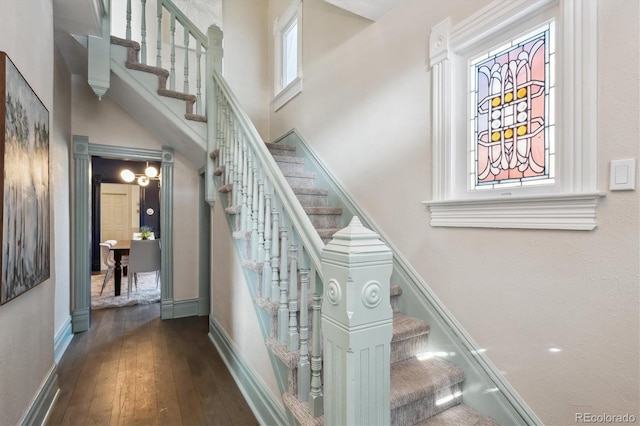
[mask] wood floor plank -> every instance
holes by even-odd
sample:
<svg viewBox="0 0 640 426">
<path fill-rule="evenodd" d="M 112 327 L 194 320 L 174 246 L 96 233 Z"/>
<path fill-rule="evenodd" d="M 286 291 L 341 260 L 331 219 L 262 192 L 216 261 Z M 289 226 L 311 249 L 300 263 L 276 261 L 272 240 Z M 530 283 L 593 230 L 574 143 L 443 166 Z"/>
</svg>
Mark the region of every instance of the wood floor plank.
<svg viewBox="0 0 640 426">
<path fill-rule="evenodd" d="M 57 369 L 61 392 L 48 421 L 48 425 L 86 425 L 90 424 L 131 425 L 253 425 L 258 423 L 207 335 L 208 322 L 206 317 L 194 317 L 163 321 L 159 319 L 159 304 L 93 311 L 91 330 L 75 335 Z"/>
</svg>

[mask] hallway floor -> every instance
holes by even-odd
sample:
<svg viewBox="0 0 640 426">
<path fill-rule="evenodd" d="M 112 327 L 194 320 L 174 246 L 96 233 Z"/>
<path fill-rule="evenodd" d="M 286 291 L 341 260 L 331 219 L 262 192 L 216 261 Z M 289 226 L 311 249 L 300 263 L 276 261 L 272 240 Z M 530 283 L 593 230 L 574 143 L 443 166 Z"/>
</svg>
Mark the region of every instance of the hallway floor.
<svg viewBox="0 0 640 426">
<path fill-rule="evenodd" d="M 76 334 L 58 366 L 60 394 L 49 420 L 48 425 L 126 424 L 148 425 L 257 425 L 258 423 L 208 336 L 208 317 L 193 317 L 161 321 L 159 317 L 160 303 L 122 308 L 92 311 L 92 326 L 89 331 Z"/>
</svg>

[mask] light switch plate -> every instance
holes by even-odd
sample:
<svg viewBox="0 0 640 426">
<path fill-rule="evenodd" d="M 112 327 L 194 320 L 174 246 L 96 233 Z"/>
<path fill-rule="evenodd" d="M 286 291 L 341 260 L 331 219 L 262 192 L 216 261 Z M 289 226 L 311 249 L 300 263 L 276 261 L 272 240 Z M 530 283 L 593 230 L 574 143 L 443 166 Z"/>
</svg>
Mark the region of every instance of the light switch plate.
<svg viewBox="0 0 640 426">
<path fill-rule="evenodd" d="M 632 159 L 616 160 L 611 161 L 610 178 L 610 191 L 629 190 L 635 190 L 636 178 L 636 158 Z"/>
</svg>

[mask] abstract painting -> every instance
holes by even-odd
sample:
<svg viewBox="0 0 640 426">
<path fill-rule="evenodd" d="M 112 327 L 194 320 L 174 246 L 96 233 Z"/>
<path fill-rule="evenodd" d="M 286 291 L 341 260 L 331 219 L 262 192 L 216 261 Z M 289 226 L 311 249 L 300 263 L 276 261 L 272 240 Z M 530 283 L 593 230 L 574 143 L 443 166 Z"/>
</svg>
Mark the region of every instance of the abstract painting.
<svg viewBox="0 0 640 426">
<path fill-rule="evenodd" d="M 0 304 L 6 303 L 48 279 L 50 275 L 50 214 L 49 181 L 49 115 L 48 111 L 10 59 L 4 52 L 0 52 L 0 162 L 1 166 L 0 179 L 0 196 L 3 203 L 0 215 L 2 225 L 0 229 L 1 253 L 0 264 L 2 272 L 1 281 Z"/>
</svg>

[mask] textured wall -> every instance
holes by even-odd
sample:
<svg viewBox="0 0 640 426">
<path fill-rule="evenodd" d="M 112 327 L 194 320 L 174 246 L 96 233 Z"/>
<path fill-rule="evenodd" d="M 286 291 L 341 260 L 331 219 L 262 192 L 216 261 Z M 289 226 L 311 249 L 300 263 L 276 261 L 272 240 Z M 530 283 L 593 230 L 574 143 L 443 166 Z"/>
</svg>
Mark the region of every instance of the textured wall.
<svg viewBox="0 0 640 426">
<path fill-rule="evenodd" d="M 59 285 L 56 267 L 51 268 L 51 278 L 6 304 L 0 307 L 0 334 L 2 341 L 0 348 L 0 396 L 0 422 L 6 424 L 18 424 L 23 418 L 54 365 L 53 356 L 55 285 L 65 286 L 64 279 L 69 276 L 62 271 Z M 54 101 L 53 86 L 54 78 L 53 74 L 54 62 L 52 9 L 51 0 L 36 0 L 27 2 L 0 2 L 0 15 L 4 18 L 0 30 L 0 50 L 5 51 L 49 111 L 50 128 L 54 126 L 53 107 Z M 50 131 L 50 161 L 64 151 L 63 142 L 59 140 L 59 133 Z M 51 196 L 52 218 L 65 213 L 60 210 L 60 198 L 65 194 Z M 55 264 L 54 250 L 59 246 L 56 237 L 52 236 L 51 265 Z M 39 31 L 24 31 L 25 28 L 37 28 Z M 52 183 L 50 190 L 57 189 L 56 183 Z M 63 255 L 61 270 L 65 268 Z"/>
<path fill-rule="evenodd" d="M 428 67 L 428 42 L 430 27 L 450 15 L 455 24 L 487 2 L 414 0 L 402 2 L 375 24 L 321 2 L 304 2 L 303 64 L 304 91 L 270 118 L 270 140 L 297 126 L 331 169 L 439 297 L 545 424 L 573 424 L 576 412 L 638 414 L 638 355 L 639 212 L 638 192 L 608 192 L 598 207 L 598 229 L 588 232 L 435 228 L 429 226 L 429 214 L 420 201 L 431 199 L 431 78 Z M 599 2 L 598 189 L 608 191 L 609 160 L 638 156 L 638 44 L 639 2 L 614 0 Z M 280 0 L 273 0 L 270 19 L 277 16 Z M 562 352 L 550 353 L 549 347 L 559 347 Z"/>
</svg>

